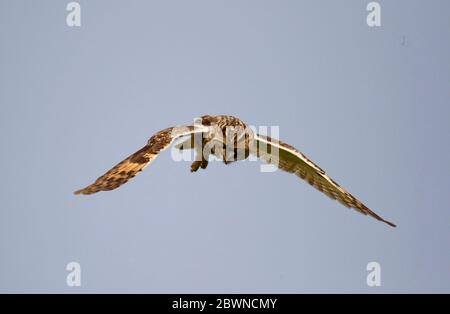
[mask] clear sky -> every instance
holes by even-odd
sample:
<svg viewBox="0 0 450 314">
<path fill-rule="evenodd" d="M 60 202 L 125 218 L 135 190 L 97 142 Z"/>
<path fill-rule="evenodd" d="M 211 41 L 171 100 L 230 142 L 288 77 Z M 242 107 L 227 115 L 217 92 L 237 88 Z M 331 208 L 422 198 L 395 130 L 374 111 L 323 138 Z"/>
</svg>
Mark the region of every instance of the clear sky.
<svg viewBox="0 0 450 314">
<path fill-rule="evenodd" d="M 204 0 L 174 1 L 81 1 L 81 27 L 66 26 L 66 1 L 0 1 L 0 134 L 2 179 L 0 193 L 0 292 L 292 292 L 450 292 L 450 144 L 450 1 L 381 1 L 381 27 L 367 27 L 367 1 L 267 1 L 255 0 L 233 1 Z M 279 126 L 281 139 L 302 151 L 338 182 L 374 210 L 399 226 L 395 229 L 350 210 L 322 195 L 295 176 L 280 172 L 261 173 L 257 162 L 245 162 L 232 164 L 212 163 L 207 170 L 191 174 L 188 162 L 174 162 L 167 151 L 134 180 L 117 190 L 89 196 L 73 196 L 73 191 L 88 184 L 126 156 L 143 146 L 154 132 L 173 125 L 184 124 L 203 114 L 231 114 L 253 125 Z M 378 262 L 381 267 L 381 287 L 369 287 L 366 283 L 368 262 Z M 69 287 L 66 283 L 68 262 L 81 264 L 81 287 Z"/>
</svg>

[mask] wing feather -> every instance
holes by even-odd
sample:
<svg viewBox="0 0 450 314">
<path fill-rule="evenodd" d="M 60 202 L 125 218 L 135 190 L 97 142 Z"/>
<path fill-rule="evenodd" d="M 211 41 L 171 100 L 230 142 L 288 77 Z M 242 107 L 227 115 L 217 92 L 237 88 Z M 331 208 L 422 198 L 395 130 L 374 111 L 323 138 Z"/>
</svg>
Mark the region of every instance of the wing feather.
<svg viewBox="0 0 450 314">
<path fill-rule="evenodd" d="M 92 194 L 101 191 L 106 191 L 115 189 L 124 184 L 134 177 L 153 161 L 159 154 L 170 146 L 177 137 L 199 133 L 207 132 L 209 128 L 205 126 L 197 125 L 192 126 L 173 127 L 162 130 L 151 137 L 146 145 L 136 152 L 129 156 L 97 179 L 94 183 L 82 189 L 75 191 L 74 194 Z"/>
<path fill-rule="evenodd" d="M 326 174 L 324 170 L 319 167 L 302 153 L 290 145 L 263 135 L 257 135 L 255 139 L 255 146 L 257 156 L 266 162 L 270 163 L 287 172 L 292 173 L 307 181 L 311 185 L 332 199 L 336 200 L 348 208 L 353 208 L 364 215 L 368 215 L 393 227 L 397 226 L 386 220 L 371 210 Z"/>
</svg>

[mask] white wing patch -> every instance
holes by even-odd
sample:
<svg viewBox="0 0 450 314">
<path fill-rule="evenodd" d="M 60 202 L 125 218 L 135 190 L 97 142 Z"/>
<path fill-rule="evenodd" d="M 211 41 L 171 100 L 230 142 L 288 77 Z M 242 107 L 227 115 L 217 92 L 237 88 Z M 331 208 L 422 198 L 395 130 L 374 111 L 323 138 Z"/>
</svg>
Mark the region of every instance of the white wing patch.
<svg viewBox="0 0 450 314">
<path fill-rule="evenodd" d="M 92 194 L 101 191 L 106 191 L 115 189 L 124 184 L 134 177 L 149 165 L 161 152 L 165 150 L 179 137 L 192 134 L 208 132 L 209 128 L 201 125 L 196 125 L 192 126 L 170 127 L 157 133 L 149 139 L 147 145 L 131 155 L 119 163 L 103 175 L 98 178 L 94 183 L 73 193 L 78 194 Z"/>
<path fill-rule="evenodd" d="M 272 139 L 266 136 L 257 135 L 255 139 L 253 150 L 259 158 L 267 162 L 275 165 L 279 168 L 287 172 L 295 174 L 306 181 L 311 185 L 331 198 L 336 200 L 347 207 L 352 208 L 365 215 L 369 215 L 376 219 L 384 222 L 391 226 L 395 227 L 394 224 L 384 219 L 371 210 L 327 175 L 324 170 L 319 167 L 302 153 L 293 147 L 280 141 Z"/>
</svg>

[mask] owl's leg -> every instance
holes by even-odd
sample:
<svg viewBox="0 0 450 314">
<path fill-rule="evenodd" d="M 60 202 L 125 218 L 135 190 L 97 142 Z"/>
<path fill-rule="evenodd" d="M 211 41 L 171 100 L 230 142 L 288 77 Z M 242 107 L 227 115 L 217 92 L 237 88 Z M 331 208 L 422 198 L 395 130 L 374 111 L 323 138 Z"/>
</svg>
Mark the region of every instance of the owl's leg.
<svg viewBox="0 0 450 314">
<path fill-rule="evenodd" d="M 208 165 L 209 156 L 211 153 L 209 149 L 208 150 L 209 146 L 204 149 L 202 148 L 209 144 L 204 142 L 202 145 L 195 146 L 196 154 L 196 159 L 201 159 L 199 160 L 195 160 L 191 165 L 191 172 L 195 172 L 201 167 L 202 169 L 206 169 Z"/>
<path fill-rule="evenodd" d="M 198 145 L 194 145 L 195 151 L 195 160 L 191 165 L 191 172 L 195 172 L 199 169 L 202 164 L 203 159 L 201 158 L 200 160 L 200 155 L 202 154 L 202 150 L 200 146 Z"/>
<path fill-rule="evenodd" d="M 195 172 L 199 169 L 202 164 L 202 161 L 194 161 L 191 165 L 191 170 L 190 170 L 191 172 Z"/>
<path fill-rule="evenodd" d="M 209 161 L 208 163 L 209 156 L 203 156 L 202 159 L 200 167 L 203 169 L 206 169 L 208 165 Z"/>
<path fill-rule="evenodd" d="M 202 157 L 202 160 L 198 160 L 194 161 L 191 165 L 191 172 L 195 172 L 201 167 L 202 169 L 206 169 L 208 165 L 208 160 Z"/>
<path fill-rule="evenodd" d="M 203 169 L 205 169 L 207 165 L 207 159 L 206 161 L 203 155 L 203 150 L 202 146 L 204 145 L 197 143 L 192 143 L 194 144 L 193 147 L 195 150 L 196 159 L 191 165 L 191 172 L 196 172 L 200 167 Z M 206 162 L 206 166 L 205 164 Z"/>
</svg>

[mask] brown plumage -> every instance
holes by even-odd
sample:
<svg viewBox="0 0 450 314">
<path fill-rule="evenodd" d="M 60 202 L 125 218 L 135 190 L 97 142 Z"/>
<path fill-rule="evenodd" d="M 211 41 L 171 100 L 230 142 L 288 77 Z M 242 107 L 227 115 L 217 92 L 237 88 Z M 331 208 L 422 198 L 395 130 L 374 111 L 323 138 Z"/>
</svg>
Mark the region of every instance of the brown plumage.
<svg viewBox="0 0 450 314">
<path fill-rule="evenodd" d="M 146 145 L 119 163 L 103 175 L 98 178 L 94 183 L 73 193 L 78 194 L 92 194 L 101 191 L 106 191 L 115 189 L 124 184 L 140 172 L 157 157 L 160 152 L 168 148 L 170 145 L 177 137 L 199 133 L 206 131 L 208 129 L 201 126 L 188 126 L 184 127 L 173 127 L 162 130 L 151 137 Z"/>
<path fill-rule="evenodd" d="M 303 154 L 293 147 L 280 141 L 272 139 L 266 136 L 258 135 L 257 144 L 257 153 L 258 157 L 267 162 L 275 165 L 279 168 L 287 172 L 292 173 L 303 179 L 318 190 L 322 192 L 332 199 L 335 199 L 348 208 L 353 208 L 364 215 L 368 215 L 376 219 L 384 222 L 393 227 L 396 225 L 381 217 L 367 207 L 332 179 L 319 167 Z M 258 146 L 264 146 L 263 150 Z M 277 149 L 279 151 L 274 153 Z"/>
<path fill-rule="evenodd" d="M 243 122 L 237 118 L 225 115 L 213 116 L 205 115 L 193 125 L 182 127 L 172 127 L 161 131 L 152 136 L 144 147 L 128 157 L 96 180 L 93 184 L 75 192 L 75 194 L 92 194 L 97 192 L 116 189 L 140 172 L 158 156 L 160 152 L 166 149 L 179 137 L 188 136 L 187 140 L 177 145 L 176 149 L 195 149 L 198 159 L 191 164 L 191 171 L 195 173 L 199 168 L 206 169 L 208 164 L 209 155 L 212 154 L 227 163 L 245 159 L 251 154 L 255 155 L 265 162 L 272 164 L 284 171 L 295 174 L 329 197 L 338 201 L 346 207 L 353 208 L 364 215 L 368 215 L 391 226 L 396 227 L 393 223 L 386 220 L 371 210 L 327 175 L 324 171 L 302 153 L 290 145 L 263 135 L 256 134 Z"/>
</svg>

